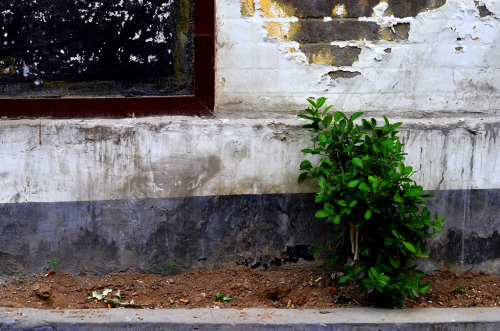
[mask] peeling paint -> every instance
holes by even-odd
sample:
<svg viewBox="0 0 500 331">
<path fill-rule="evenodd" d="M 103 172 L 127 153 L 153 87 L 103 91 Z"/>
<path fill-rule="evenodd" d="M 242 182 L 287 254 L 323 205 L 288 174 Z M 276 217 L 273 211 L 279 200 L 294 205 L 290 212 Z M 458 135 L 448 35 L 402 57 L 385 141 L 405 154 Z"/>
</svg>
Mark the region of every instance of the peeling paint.
<svg viewBox="0 0 500 331">
<path fill-rule="evenodd" d="M 333 8 L 332 12 L 332 16 L 335 17 L 339 17 L 341 18 L 347 16 L 347 12 L 344 4 L 338 4 Z"/>
<path fill-rule="evenodd" d="M 325 11 L 328 6 L 326 1 L 299 2 L 298 0 L 261 0 L 256 8 L 254 1 L 240 0 L 241 6 L 241 13 L 243 17 L 253 17 L 257 10 L 267 33 L 267 38 L 274 39 L 287 43 L 298 42 L 299 48 L 289 45 L 280 48 L 289 53 L 297 52 L 303 53 L 309 64 L 316 65 L 320 64 L 333 66 L 344 65 L 350 66 L 357 60 L 357 56 L 353 57 L 352 52 L 344 51 L 350 57 L 343 61 L 338 58 L 338 47 L 326 47 L 320 44 L 330 43 L 334 46 L 337 41 L 375 41 L 380 40 L 394 42 L 408 40 L 410 25 L 417 11 L 423 11 L 445 4 L 440 0 L 418 1 L 414 3 L 397 3 L 393 1 L 383 0 L 378 3 L 373 2 L 370 16 L 355 16 L 356 12 L 365 15 L 370 11 L 366 4 L 361 4 L 357 2 L 336 3 L 329 13 Z M 350 20 L 346 22 L 346 17 L 357 18 L 357 21 Z M 400 16 L 407 13 L 407 17 Z"/>
<path fill-rule="evenodd" d="M 361 48 L 355 47 L 344 47 L 334 46 L 327 44 L 307 44 L 300 47 L 301 51 L 305 53 L 309 63 L 314 64 L 325 64 L 331 66 L 351 66 L 354 62 L 358 61 L 358 57 L 361 52 Z"/>
<path fill-rule="evenodd" d="M 240 0 L 241 4 L 241 15 L 244 17 L 251 17 L 255 15 L 255 1 L 253 0 Z"/>
</svg>

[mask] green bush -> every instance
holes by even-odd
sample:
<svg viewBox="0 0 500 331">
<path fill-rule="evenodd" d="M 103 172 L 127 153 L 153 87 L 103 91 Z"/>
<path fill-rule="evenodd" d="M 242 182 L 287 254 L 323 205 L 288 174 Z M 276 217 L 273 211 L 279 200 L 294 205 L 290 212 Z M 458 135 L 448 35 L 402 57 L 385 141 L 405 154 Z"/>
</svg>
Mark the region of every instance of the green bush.
<svg viewBox="0 0 500 331">
<path fill-rule="evenodd" d="M 313 133 L 313 148 L 303 149 L 303 153 L 315 155 L 314 162 L 305 159 L 300 166 L 302 172 L 297 180 L 299 184 L 310 179 L 317 179 L 316 203 L 322 203 L 322 208 L 314 215 L 332 224 L 335 235 L 323 248 L 328 250 L 330 262 L 339 264 L 341 256 L 348 261 L 346 245 L 352 254 L 352 263 L 346 263 L 343 268 L 344 276 L 340 279 L 341 283 L 349 281 L 364 286 L 363 294 L 368 295 L 371 302 L 381 306 L 402 306 L 406 298 L 414 299 L 418 295 L 426 292 L 430 285 L 421 283 L 419 279 L 425 274 L 416 269 L 416 259 L 428 257 L 425 240 L 441 230 L 441 223 L 446 221 L 436 213 L 434 221 L 423 200 L 432 194 L 422 194 L 423 188 L 410 178 L 414 172 L 413 168 L 404 164 L 403 144 L 399 140 L 396 129 L 401 123 L 390 124 L 385 116 L 383 126 L 378 126 L 375 119 L 361 119 L 361 125 L 354 122 L 364 114 L 358 112 L 349 117 L 339 111 L 331 115 L 330 106 L 320 111 L 326 99 L 320 98 L 316 101 L 307 99 L 312 106 L 306 109 L 306 114 L 297 115 L 311 122 L 304 127 Z"/>
</svg>

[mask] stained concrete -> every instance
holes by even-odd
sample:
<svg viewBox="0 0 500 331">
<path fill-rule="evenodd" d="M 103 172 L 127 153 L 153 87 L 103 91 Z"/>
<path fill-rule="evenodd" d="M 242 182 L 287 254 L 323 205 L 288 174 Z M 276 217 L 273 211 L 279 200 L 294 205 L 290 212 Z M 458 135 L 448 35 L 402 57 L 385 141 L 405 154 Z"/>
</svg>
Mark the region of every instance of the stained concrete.
<svg viewBox="0 0 500 331">
<path fill-rule="evenodd" d="M 316 208 L 313 195 L 309 194 L 275 195 L 247 195 L 157 199 L 72 202 L 0 204 L 0 274 L 31 273 L 43 270 L 48 266 L 48 261 L 55 257 L 61 260 L 61 269 L 68 272 L 107 273 L 136 269 L 157 271 L 160 266 L 174 259 L 181 270 L 228 267 L 240 265 L 266 269 L 290 263 L 313 261 L 312 250 L 320 246 L 332 236 L 330 225 L 314 218 Z"/>
<path fill-rule="evenodd" d="M 341 330 L 345 331 L 356 330 L 394 330 L 417 331 L 427 330 L 482 331 L 495 331 L 500 329 L 500 315 L 497 308 L 435 309 L 418 309 L 388 310 L 364 308 L 356 309 L 300 310 L 260 309 L 189 309 L 148 310 L 116 309 L 78 310 L 54 310 L 18 309 L 0 308 L 0 330 L 36 330 L 40 331 L 59 330 L 206 330 L 214 331 L 219 330 L 279 331 L 298 330 Z"/>
</svg>

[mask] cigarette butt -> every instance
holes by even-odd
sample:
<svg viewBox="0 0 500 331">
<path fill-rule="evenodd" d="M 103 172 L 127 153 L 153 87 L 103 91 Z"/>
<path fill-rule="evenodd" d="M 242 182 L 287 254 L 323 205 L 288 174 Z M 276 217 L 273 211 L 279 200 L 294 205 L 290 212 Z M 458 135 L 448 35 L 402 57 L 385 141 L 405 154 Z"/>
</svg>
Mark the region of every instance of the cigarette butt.
<svg viewBox="0 0 500 331">
<path fill-rule="evenodd" d="M 184 303 L 187 304 L 188 302 L 188 300 L 184 299 L 180 299 L 179 301 Z"/>
</svg>

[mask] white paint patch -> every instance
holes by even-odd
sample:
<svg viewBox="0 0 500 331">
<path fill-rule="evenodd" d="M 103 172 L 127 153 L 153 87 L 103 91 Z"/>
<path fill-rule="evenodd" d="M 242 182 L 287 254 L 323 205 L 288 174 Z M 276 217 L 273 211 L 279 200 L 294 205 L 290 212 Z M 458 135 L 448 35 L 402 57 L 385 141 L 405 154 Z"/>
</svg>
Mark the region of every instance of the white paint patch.
<svg viewBox="0 0 500 331">
<path fill-rule="evenodd" d="M 373 8 L 373 12 L 374 10 L 373 16 L 378 17 L 379 17 L 383 16 L 388 7 L 388 3 L 385 1 L 381 1 L 378 5 Z"/>
</svg>

